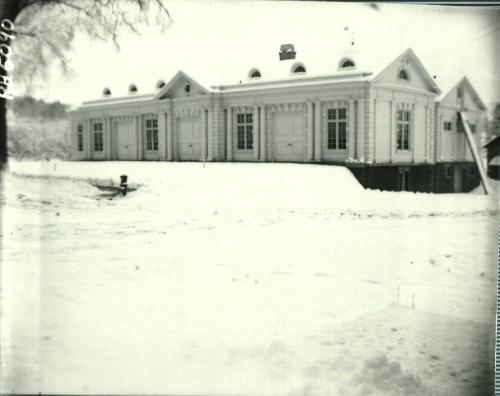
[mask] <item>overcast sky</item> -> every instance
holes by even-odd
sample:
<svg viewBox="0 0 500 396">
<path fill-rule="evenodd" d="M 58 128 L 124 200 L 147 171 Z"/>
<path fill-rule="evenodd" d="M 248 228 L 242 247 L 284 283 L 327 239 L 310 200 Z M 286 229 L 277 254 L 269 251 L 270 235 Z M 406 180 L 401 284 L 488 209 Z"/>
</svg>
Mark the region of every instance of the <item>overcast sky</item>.
<svg viewBox="0 0 500 396">
<path fill-rule="evenodd" d="M 83 36 L 77 36 L 70 57 L 73 74 L 64 78 L 58 69 L 54 67 L 47 82 L 38 82 L 31 94 L 49 101 L 58 100 L 76 105 L 85 100 L 99 98 L 105 85 L 113 87 L 115 96 L 125 94 L 129 83 L 136 83 L 142 93 L 152 92 L 154 86 L 148 86 L 160 77 L 168 81 L 179 69 L 203 63 L 213 70 L 220 64 L 236 63 L 249 54 L 257 58 L 267 42 L 280 43 L 299 41 L 308 45 L 319 59 L 323 48 L 345 42 L 342 32 L 346 26 L 354 35 L 358 49 L 373 48 L 392 54 L 409 47 L 413 49 L 431 75 L 437 75 L 436 81 L 442 90 L 447 90 L 463 76 L 467 75 L 487 106 L 500 99 L 500 9 L 396 4 L 378 4 L 378 11 L 366 4 L 353 4 L 318 2 L 256 1 L 208 1 L 168 0 L 167 5 L 174 21 L 169 29 L 162 33 L 157 26 L 143 27 L 141 37 L 127 32 L 120 37 L 121 51 L 117 52 L 111 43 L 93 42 Z M 214 72 L 214 85 L 226 81 L 220 81 Z M 13 92 L 18 95 L 23 91 L 18 85 Z M 15 66 L 15 52 L 12 59 Z"/>
</svg>

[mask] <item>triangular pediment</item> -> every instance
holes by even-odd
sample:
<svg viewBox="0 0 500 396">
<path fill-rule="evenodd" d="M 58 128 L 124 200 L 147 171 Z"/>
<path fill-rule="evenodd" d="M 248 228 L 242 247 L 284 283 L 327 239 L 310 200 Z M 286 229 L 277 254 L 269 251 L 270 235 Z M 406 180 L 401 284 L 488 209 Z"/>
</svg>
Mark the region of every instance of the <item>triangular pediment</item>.
<svg viewBox="0 0 500 396">
<path fill-rule="evenodd" d="M 470 82 L 467 77 L 463 77 L 449 92 L 445 94 L 440 102 L 445 105 L 453 106 L 456 105 L 460 105 L 461 101 L 461 96 L 463 96 L 463 103 L 465 108 L 479 110 L 483 111 L 486 110 L 486 107 L 475 90 Z"/>
<path fill-rule="evenodd" d="M 377 75 L 374 77 L 373 82 L 376 84 L 405 88 L 411 88 L 430 92 L 436 94 L 440 94 L 441 92 L 431 76 L 429 74 L 413 51 L 409 48 L 393 61 Z M 400 78 L 400 72 L 403 71 L 407 74 L 407 79 Z"/>
<path fill-rule="evenodd" d="M 170 98 L 170 99 L 191 97 L 196 96 L 205 95 L 210 92 L 200 84 L 190 77 L 185 73 L 183 71 L 179 71 L 168 83 L 157 92 L 154 99 L 158 100 Z"/>
</svg>

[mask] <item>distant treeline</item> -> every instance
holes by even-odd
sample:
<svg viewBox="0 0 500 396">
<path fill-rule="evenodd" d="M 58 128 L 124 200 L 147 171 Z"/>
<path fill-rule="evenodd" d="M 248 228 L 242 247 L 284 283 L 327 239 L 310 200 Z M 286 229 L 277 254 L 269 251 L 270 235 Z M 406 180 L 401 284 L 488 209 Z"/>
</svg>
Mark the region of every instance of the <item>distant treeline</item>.
<svg viewBox="0 0 500 396">
<path fill-rule="evenodd" d="M 69 106 L 58 101 L 50 103 L 28 96 L 17 97 L 8 102 L 8 150 L 9 156 L 19 159 L 27 158 L 34 159 L 43 159 L 52 158 L 69 159 L 71 155 L 71 140 L 69 120 L 66 113 Z"/>
<path fill-rule="evenodd" d="M 50 103 L 48 103 L 43 100 L 34 98 L 30 96 L 24 96 L 20 97 L 16 97 L 12 100 L 8 102 L 8 106 L 16 116 L 20 117 L 41 118 L 53 120 L 59 119 L 63 119 L 67 117 L 66 112 L 69 106 L 58 101 Z"/>
</svg>

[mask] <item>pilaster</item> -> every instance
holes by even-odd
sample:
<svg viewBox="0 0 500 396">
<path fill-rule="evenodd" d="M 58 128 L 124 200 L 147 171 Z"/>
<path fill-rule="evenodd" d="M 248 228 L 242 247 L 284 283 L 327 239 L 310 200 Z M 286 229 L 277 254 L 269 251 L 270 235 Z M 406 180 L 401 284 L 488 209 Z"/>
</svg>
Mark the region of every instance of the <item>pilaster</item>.
<svg viewBox="0 0 500 396">
<path fill-rule="evenodd" d="M 254 159 L 258 161 L 260 154 L 259 146 L 260 140 L 260 131 L 259 112 L 259 108 L 256 104 L 253 107 L 253 139 Z"/>
<path fill-rule="evenodd" d="M 158 124 L 158 144 L 160 160 L 165 160 L 167 156 L 167 145 L 166 140 L 167 142 L 166 129 L 166 115 L 163 109 L 159 109 L 157 114 Z"/>
<path fill-rule="evenodd" d="M 314 129 L 314 160 L 318 162 L 322 160 L 321 133 L 321 101 L 316 101 L 314 105 L 315 116 Z"/>
<path fill-rule="evenodd" d="M 307 103 L 307 144 L 306 161 L 310 162 L 313 160 L 314 152 L 314 113 L 313 104 L 310 100 Z"/>
<path fill-rule="evenodd" d="M 261 139 L 260 150 L 260 160 L 262 161 L 266 161 L 267 157 L 266 146 L 267 148 L 266 135 L 266 107 L 265 105 L 261 105 L 260 112 L 260 135 Z"/>
<path fill-rule="evenodd" d="M 353 99 L 349 99 L 348 102 L 348 138 L 347 142 L 348 154 L 348 158 L 354 159 L 355 155 L 355 108 Z"/>
<path fill-rule="evenodd" d="M 202 160 L 206 160 L 207 158 L 207 109 L 203 107 L 202 112 Z"/>
<path fill-rule="evenodd" d="M 226 115 L 227 119 L 226 126 L 226 141 L 227 139 L 226 148 L 226 158 L 228 161 L 232 161 L 233 153 L 233 146 L 232 139 L 233 135 L 232 118 L 232 108 L 228 106 Z"/>
</svg>

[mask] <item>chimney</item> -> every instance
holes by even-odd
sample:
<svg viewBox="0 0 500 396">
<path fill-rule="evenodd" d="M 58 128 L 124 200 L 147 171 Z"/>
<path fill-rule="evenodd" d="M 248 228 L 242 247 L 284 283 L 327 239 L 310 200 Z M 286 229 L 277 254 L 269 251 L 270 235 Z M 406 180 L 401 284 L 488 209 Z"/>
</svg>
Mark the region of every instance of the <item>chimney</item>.
<svg viewBox="0 0 500 396">
<path fill-rule="evenodd" d="M 280 60 L 295 59 L 296 53 L 293 44 L 282 44 L 280 48 L 280 50 L 279 54 Z"/>
</svg>

